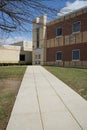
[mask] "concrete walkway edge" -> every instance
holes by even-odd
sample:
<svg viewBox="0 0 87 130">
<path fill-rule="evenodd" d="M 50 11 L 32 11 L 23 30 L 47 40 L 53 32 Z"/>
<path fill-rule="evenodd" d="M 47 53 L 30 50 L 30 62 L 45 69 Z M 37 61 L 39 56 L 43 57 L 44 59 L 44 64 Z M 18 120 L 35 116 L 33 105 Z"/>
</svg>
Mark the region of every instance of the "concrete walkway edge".
<svg viewBox="0 0 87 130">
<path fill-rule="evenodd" d="M 6 130 L 87 130 L 87 102 L 79 95 L 75 92 L 68 86 L 53 75 L 42 67 L 43 66 L 28 66 L 25 73 L 15 102 L 7 128 Z"/>
</svg>

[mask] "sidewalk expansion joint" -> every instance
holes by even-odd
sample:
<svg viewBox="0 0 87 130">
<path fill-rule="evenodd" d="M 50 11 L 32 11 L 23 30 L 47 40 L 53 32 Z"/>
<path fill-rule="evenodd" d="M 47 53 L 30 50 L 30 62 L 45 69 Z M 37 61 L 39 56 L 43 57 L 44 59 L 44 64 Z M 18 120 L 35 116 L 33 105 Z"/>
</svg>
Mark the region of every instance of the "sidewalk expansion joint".
<svg viewBox="0 0 87 130">
<path fill-rule="evenodd" d="M 83 128 L 78 121 L 71 111 L 68 107 L 64 102 L 60 95 L 58 94 L 56 90 L 50 82 L 42 72 L 40 69 L 40 73 L 41 72 L 43 76 L 47 81 L 50 85 L 54 92 L 56 93 L 57 97 L 59 97 L 59 98 L 62 102 L 71 115 L 77 123 L 81 129 L 82 130 L 83 130 Z"/>
<path fill-rule="evenodd" d="M 36 81 L 35 74 L 34 76 L 34 71 L 33 69 L 33 73 L 35 86 L 36 95 L 39 108 L 40 118 L 41 118 L 42 128 L 44 130 L 44 126 L 42 117 L 40 105 L 38 94 L 37 86 Z"/>
</svg>

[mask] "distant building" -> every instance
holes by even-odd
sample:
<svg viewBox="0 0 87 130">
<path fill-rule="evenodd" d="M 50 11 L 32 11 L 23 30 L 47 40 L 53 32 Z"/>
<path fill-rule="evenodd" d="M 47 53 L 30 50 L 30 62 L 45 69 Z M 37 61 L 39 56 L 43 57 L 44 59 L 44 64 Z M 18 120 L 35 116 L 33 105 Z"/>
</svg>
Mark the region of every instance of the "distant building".
<svg viewBox="0 0 87 130">
<path fill-rule="evenodd" d="M 23 42 L 20 42 L 8 45 L 1 45 L 0 48 L 0 63 L 15 63 L 13 64 L 17 63 L 30 64 L 32 64 L 32 44 L 29 42 L 21 41 Z"/>
<path fill-rule="evenodd" d="M 33 23 L 33 56 L 32 63 L 34 64 L 49 65 L 68 66 L 74 66 L 83 67 L 87 67 L 87 7 L 86 7 L 61 17 L 52 21 L 48 22 L 46 22 L 46 16 L 43 16 L 39 18 L 36 18 Z"/>
</svg>

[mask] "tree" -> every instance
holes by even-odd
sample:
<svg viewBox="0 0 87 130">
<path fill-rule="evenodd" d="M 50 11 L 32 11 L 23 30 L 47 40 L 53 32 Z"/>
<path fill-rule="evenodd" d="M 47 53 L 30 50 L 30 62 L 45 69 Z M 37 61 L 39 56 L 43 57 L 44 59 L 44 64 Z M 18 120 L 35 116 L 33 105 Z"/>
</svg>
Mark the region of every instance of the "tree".
<svg viewBox="0 0 87 130">
<path fill-rule="evenodd" d="M 23 30 L 25 26 L 25 23 L 32 24 L 33 19 L 37 16 L 41 14 L 46 13 L 50 15 L 48 16 L 57 15 L 58 11 L 59 10 L 53 9 L 55 8 L 50 7 L 45 4 L 47 2 L 44 0 L 0 0 L 0 30 L 8 32 L 12 32 L 16 30 Z M 54 0 L 50 0 L 48 1 L 52 1 Z M 55 0 L 54 1 L 55 3 Z"/>
</svg>

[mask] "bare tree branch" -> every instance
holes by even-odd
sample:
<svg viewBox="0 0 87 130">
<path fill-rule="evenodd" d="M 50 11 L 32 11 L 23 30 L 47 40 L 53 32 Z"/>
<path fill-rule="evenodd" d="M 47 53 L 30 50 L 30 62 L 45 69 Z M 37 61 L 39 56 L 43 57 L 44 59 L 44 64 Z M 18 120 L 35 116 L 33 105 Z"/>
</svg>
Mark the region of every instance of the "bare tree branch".
<svg viewBox="0 0 87 130">
<path fill-rule="evenodd" d="M 0 0 L 0 29 L 4 31 L 11 32 L 12 32 L 18 29 L 21 30 L 23 30 L 26 23 L 32 24 L 32 22 L 35 17 L 45 13 L 52 17 L 53 14 L 53 16 L 56 15 L 58 12 L 59 11 L 54 8 L 50 7 L 45 4 L 44 5 L 45 0 Z M 49 0 L 50 2 L 53 0 Z M 55 3 L 56 0 L 54 0 Z"/>
</svg>

